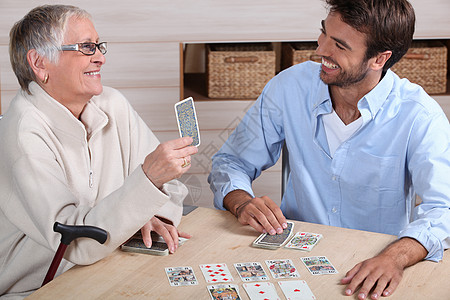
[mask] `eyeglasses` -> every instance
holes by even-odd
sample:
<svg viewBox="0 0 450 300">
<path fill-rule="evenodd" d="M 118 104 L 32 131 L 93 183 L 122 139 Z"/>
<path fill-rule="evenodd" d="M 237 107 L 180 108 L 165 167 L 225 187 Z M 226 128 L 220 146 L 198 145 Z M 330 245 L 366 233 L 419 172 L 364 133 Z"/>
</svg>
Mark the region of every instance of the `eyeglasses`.
<svg viewBox="0 0 450 300">
<path fill-rule="evenodd" d="M 95 54 L 97 47 L 103 55 L 107 53 L 107 42 L 95 43 L 91 42 L 87 42 L 85 43 L 80 43 L 68 45 L 62 45 L 60 49 L 60 50 L 65 51 L 78 51 L 85 55 L 90 56 Z"/>
</svg>

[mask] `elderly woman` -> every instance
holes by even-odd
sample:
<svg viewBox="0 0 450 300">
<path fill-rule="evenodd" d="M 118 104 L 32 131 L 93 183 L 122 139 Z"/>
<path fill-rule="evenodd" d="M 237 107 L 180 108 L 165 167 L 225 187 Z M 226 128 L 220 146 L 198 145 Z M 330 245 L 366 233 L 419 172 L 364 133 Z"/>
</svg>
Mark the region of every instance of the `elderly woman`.
<svg viewBox="0 0 450 300">
<path fill-rule="evenodd" d="M 182 202 L 187 192 L 186 187 L 174 179 L 179 177 L 189 169 L 191 155 L 197 153 L 197 147 L 190 146 L 192 139 L 187 137 L 160 144 L 155 136 L 118 90 L 102 86 L 100 71 L 105 62 L 106 44 L 100 40 L 87 11 L 71 6 L 49 5 L 35 8 L 14 25 L 10 33 L 10 54 L 12 66 L 21 87 L 0 123 L 0 210 L 0 295 L 24 297 L 40 286 L 59 243 L 60 236 L 52 231 L 54 222 L 97 226 L 109 232 L 108 240 L 103 246 L 90 239 L 76 239 L 67 250 L 57 275 L 77 264 L 90 264 L 105 257 L 140 229 L 147 247 L 151 245 L 150 231 L 155 231 L 162 235 L 172 253 L 176 250 L 179 236 L 190 237 L 176 230 L 181 217 Z"/>
</svg>

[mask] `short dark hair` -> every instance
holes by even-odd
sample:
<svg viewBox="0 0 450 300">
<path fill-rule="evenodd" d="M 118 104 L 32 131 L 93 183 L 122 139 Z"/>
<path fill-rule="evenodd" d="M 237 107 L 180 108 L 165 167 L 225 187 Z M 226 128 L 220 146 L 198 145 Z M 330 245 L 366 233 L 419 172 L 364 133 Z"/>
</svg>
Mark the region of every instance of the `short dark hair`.
<svg viewBox="0 0 450 300">
<path fill-rule="evenodd" d="M 366 59 L 370 59 L 378 54 L 388 50 L 393 51 L 391 56 L 382 69 L 385 71 L 391 67 L 402 58 L 411 45 L 415 28 L 415 14 L 412 5 L 406 0 L 325 0 L 330 12 L 336 12 L 340 14 L 342 21 L 359 31 L 366 34 L 367 38 L 366 42 L 367 48 L 366 55 Z"/>
</svg>

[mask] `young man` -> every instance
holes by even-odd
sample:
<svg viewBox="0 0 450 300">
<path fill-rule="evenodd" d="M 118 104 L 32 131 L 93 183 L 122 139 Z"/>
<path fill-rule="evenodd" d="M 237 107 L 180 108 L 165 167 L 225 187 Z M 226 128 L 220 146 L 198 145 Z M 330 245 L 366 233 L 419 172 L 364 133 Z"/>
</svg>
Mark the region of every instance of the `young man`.
<svg viewBox="0 0 450 300">
<path fill-rule="evenodd" d="M 283 71 L 269 82 L 256 102 L 222 148 L 213 158 L 213 167 L 208 180 L 215 195 L 215 207 L 233 212 L 241 224 L 248 224 L 261 232 L 280 233 L 286 222 L 286 218 L 397 235 L 399 239 L 375 257 L 358 264 L 348 272 L 341 282 L 347 285 L 345 293 L 352 296 L 357 290 L 359 299 L 370 297 L 374 299 L 392 294 L 400 282 L 404 268 L 424 259 L 439 261 L 450 242 L 450 186 L 447 179 L 450 172 L 450 128 L 448 120 L 439 105 L 417 85 L 401 79 L 388 69 L 406 53 L 413 37 L 415 18 L 412 6 L 405 0 L 327 0 L 329 14 L 323 22 L 316 52 L 322 57 L 322 63 L 305 62 Z M 277 163 L 284 142 L 289 150 L 290 176 L 280 209 L 268 196 L 255 197 L 250 184 L 262 171 Z M 415 208 L 415 194 L 422 198 L 422 203 Z"/>
</svg>

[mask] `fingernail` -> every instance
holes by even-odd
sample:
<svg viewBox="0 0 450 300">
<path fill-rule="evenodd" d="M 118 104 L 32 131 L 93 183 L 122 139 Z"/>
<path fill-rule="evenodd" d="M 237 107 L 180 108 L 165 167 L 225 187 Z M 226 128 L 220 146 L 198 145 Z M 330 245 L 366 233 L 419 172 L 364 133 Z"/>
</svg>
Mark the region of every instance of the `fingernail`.
<svg viewBox="0 0 450 300">
<path fill-rule="evenodd" d="M 284 231 L 283 230 L 282 228 L 277 228 L 277 233 L 280 234 Z"/>
<path fill-rule="evenodd" d="M 271 229 L 269 233 L 271 235 L 275 235 L 276 233 L 277 232 L 273 229 Z"/>
<path fill-rule="evenodd" d="M 268 233 L 267 232 L 264 228 L 262 232 L 264 233 Z"/>
<path fill-rule="evenodd" d="M 348 289 L 344 292 L 348 295 L 351 295 L 352 294 L 352 290 L 350 289 Z"/>
<path fill-rule="evenodd" d="M 283 229 L 286 229 L 288 227 L 287 224 L 288 223 L 283 223 L 282 225 Z"/>
<path fill-rule="evenodd" d="M 383 294 L 385 296 L 389 296 L 390 292 L 389 294 L 389 291 L 384 291 Z"/>
<path fill-rule="evenodd" d="M 373 293 L 372 295 L 372 299 L 378 299 L 378 294 L 377 293 Z"/>
<path fill-rule="evenodd" d="M 359 299 L 365 299 L 366 297 L 367 296 L 363 293 L 360 293 L 358 296 Z"/>
</svg>

